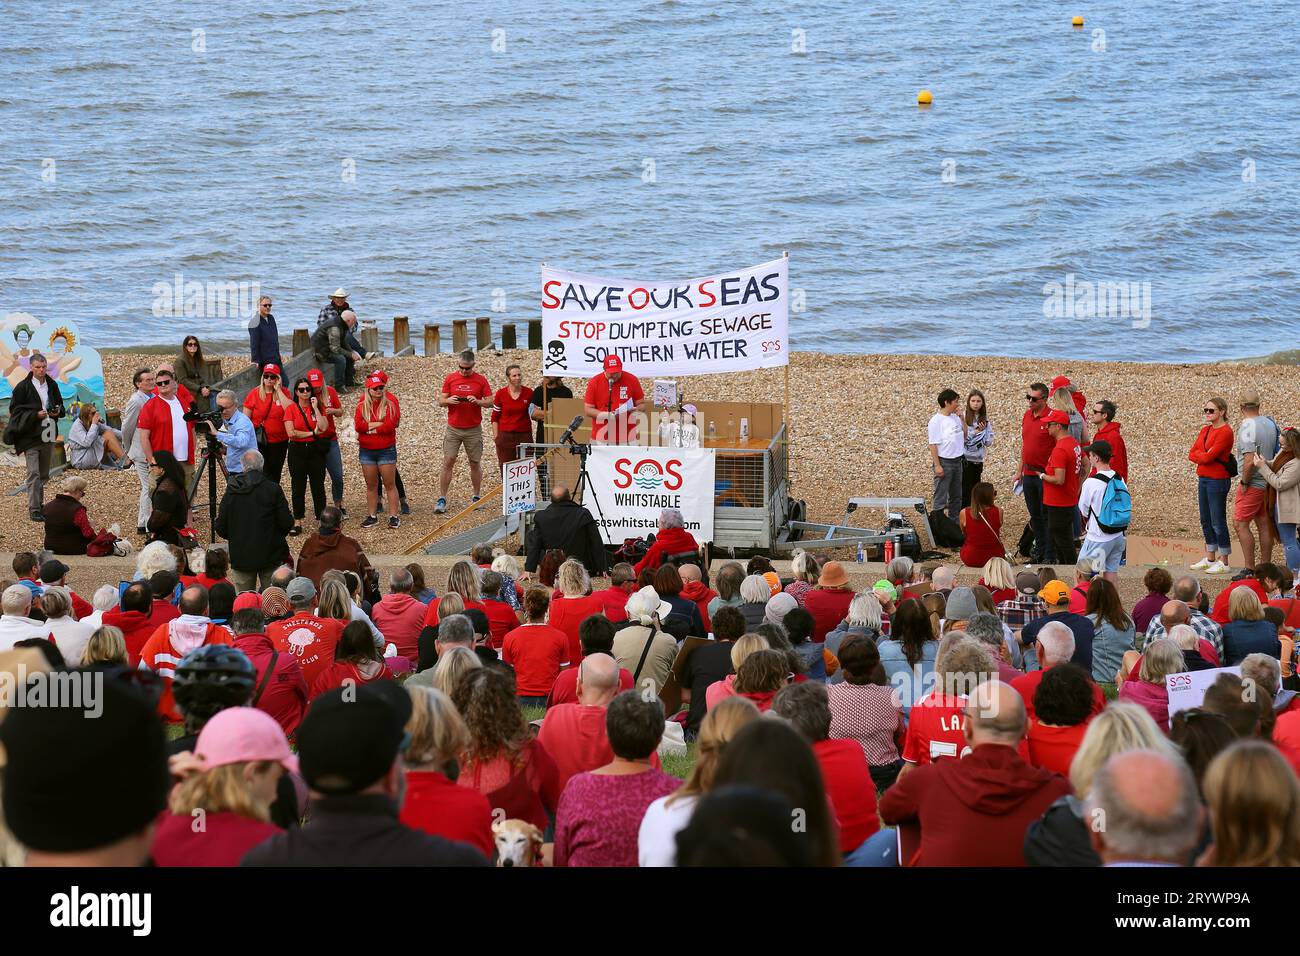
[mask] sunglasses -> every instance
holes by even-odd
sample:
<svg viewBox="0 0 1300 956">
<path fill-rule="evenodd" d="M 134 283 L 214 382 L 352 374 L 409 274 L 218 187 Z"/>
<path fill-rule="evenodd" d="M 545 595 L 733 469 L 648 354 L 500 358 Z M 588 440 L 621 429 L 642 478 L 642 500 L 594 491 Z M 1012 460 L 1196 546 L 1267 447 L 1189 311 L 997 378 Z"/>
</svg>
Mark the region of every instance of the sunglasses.
<svg viewBox="0 0 1300 956">
<path fill-rule="evenodd" d="M 470 371 L 474 368 L 473 364 L 467 366 L 463 365 L 457 366 L 462 371 Z"/>
<path fill-rule="evenodd" d="M 304 393 L 312 391 L 311 386 L 300 386 L 295 390 L 300 393 Z"/>
<path fill-rule="evenodd" d="M 261 307 L 264 308 L 270 308 L 272 305 L 272 303 L 266 302 L 262 303 L 261 302 Z"/>
<path fill-rule="evenodd" d="M 163 378 L 161 379 L 155 379 L 155 384 L 160 386 L 170 384 L 172 380 L 169 378 Z"/>
<path fill-rule="evenodd" d="M 1204 408 L 1203 410 L 1204 414 L 1213 414 L 1219 410 L 1216 408 Z"/>
<path fill-rule="evenodd" d="M 370 390 L 375 391 L 383 391 L 386 387 L 382 384 L 375 385 L 369 386 Z"/>
<path fill-rule="evenodd" d="M 1045 399 L 1045 396 L 1039 396 L 1028 394 L 1025 395 L 1025 400 L 1031 402 L 1035 402 L 1040 401 Z"/>
<path fill-rule="evenodd" d="M 262 378 L 266 380 L 275 380 L 279 378 L 279 376 L 275 374 L 271 373 L 264 373 Z"/>
</svg>

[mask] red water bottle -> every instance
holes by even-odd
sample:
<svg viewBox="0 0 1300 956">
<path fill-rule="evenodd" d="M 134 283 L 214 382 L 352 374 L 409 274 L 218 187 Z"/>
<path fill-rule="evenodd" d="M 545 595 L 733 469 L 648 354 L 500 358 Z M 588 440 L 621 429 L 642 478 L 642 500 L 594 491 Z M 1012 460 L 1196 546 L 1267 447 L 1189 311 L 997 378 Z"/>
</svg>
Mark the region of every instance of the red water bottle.
<svg viewBox="0 0 1300 956">
<path fill-rule="evenodd" d="M 887 564 L 893 560 L 895 548 L 892 536 L 888 536 L 885 542 L 883 550 L 884 562 Z"/>
</svg>

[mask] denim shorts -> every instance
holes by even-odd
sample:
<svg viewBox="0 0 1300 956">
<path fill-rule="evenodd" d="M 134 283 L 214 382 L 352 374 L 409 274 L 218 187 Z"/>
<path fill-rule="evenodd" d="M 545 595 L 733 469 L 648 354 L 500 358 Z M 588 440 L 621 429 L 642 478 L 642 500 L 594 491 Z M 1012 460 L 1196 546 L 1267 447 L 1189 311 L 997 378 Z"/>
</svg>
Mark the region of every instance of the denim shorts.
<svg viewBox="0 0 1300 956">
<path fill-rule="evenodd" d="M 397 453 L 396 444 L 385 448 L 377 449 L 359 448 L 359 454 L 360 462 L 363 466 L 368 465 L 376 466 L 388 464 L 397 464 Z"/>
<path fill-rule="evenodd" d="M 1125 548 L 1126 540 L 1124 535 L 1121 535 L 1108 542 L 1101 542 L 1091 539 L 1085 538 L 1078 555 L 1079 560 L 1100 555 L 1104 562 L 1104 572 L 1117 572 L 1120 568 Z"/>
</svg>

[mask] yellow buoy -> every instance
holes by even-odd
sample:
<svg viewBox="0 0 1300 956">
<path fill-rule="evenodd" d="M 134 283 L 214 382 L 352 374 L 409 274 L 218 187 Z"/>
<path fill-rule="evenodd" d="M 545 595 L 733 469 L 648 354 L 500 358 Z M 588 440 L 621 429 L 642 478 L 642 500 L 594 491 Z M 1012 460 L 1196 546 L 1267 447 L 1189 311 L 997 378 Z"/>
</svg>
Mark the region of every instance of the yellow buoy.
<svg viewBox="0 0 1300 956">
<path fill-rule="evenodd" d="M 928 90 L 921 90 L 917 95 L 917 101 L 918 105 L 930 105 L 932 102 L 932 93 Z"/>
<path fill-rule="evenodd" d="M 1079 28 L 1084 27 L 1084 17 L 1075 15 L 1072 20 L 1072 26 Z"/>
</svg>

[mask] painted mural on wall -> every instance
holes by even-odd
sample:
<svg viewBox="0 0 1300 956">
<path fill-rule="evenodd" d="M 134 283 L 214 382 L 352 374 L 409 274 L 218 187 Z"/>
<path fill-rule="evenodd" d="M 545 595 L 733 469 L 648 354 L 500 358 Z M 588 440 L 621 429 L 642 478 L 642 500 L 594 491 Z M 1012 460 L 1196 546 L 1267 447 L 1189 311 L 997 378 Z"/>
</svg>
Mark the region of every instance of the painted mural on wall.
<svg viewBox="0 0 1300 956">
<path fill-rule="evenodd" d="M 31 354 L 38 352 L 46 356 L 48 374 L 58 382 L 67 413 L 59 424 L 59 434 L 65 438 L 83 404 L 96 404 L 103 412 L 105 387 L 102 362 L 98 351 L 85 344 L 76 322 L 51 320 L 43 322 L 29 313 L 13 312 L 0 319 L 0 414 L 7 418 L 9 401 L 14 387 L 28 375 Z"/>
</svg>

